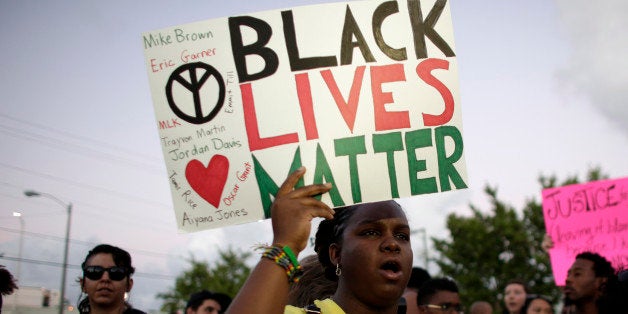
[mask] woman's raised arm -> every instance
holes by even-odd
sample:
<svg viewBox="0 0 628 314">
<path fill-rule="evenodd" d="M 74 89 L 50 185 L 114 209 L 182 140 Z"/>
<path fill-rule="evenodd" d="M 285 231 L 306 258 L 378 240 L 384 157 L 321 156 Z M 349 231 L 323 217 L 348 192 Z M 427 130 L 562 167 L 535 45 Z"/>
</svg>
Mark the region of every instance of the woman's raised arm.
<svg viewBox="0 0 628 314">
<path fill-rule="evenodd" d="M 279 189 L 271 208 L 271 216 L 273 231 L 273 246 L 281 248 L 287 247 L 286 251 L 294 253 L 294 260 L 305 247 L 310 233 L 312 219 L 316 217 L 333 218 L 334 211 L 327 205 L 313 197 L 327 192 L 332 188 L 330 183 L 304 186 L 297 189 L 293 188 L 305 172 L 306 168 L 302 167 L 290 174 Z M 245 283 L 229 307 L 227 313 L 245 314 L 250 313 L 283 313 L 287 301 L 290 284 L 286 269 L 281 265 L 269 258 L 261 258 Z"/>
</svg>

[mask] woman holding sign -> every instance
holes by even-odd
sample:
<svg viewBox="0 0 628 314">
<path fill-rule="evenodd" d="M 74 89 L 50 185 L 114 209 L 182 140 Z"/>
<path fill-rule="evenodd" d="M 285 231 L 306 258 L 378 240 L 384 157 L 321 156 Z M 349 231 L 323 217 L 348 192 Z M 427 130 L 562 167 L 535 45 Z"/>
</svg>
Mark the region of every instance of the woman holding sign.
<svg viewBox="0 0 628 314">
<path fill-rule="evenodd" d="M 397 303 L 404 291 L 411 273 L 413 256 L 410 241 L 410 230 L 405 213 L 395 201 L 387 201 L 350 206 L 334 210 L 313 196 L 328 192 L 331 187 L 330 183 L 293 188 L 306 171 L 303 167 L 289 175 L 279 190 L 272 206 L 273 245 L 266 247 L 259 262 L 229 308 L 228 313 L 349 313 L 397 313 Z M 286 306 L 290 284 L 299 280 L 300 270 L 296 256 L 305 248 L 310 231 L 311 220 L 316 217 L 326 218 L 319 226 L 316 236 L 317 253 L 328 277 L 338 281 L 338 287 L 332 298 L 316 301 L 305 309 Z"/>
</svg>

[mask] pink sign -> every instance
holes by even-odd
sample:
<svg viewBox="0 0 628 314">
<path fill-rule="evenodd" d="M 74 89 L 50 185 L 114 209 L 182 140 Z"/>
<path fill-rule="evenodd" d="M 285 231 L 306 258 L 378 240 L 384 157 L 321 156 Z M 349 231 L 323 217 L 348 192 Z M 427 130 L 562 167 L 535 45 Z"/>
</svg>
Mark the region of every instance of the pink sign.
<svg viewBox="0 0 628 314">
<path fill-rule="evenodd" d="M 556 284 L 560 286 L 564 285 L 567 273 L 577 254 L 586 251 L 598 253 L 610 261 L 616 269 L 628 267 L 628 177 L 619 179 L 598 181 L 582 184 L 578 184 L 543 190 L 543 210 L 547 234 L 553 239 L 554 246 L 549 253 Z"/>
</svg>

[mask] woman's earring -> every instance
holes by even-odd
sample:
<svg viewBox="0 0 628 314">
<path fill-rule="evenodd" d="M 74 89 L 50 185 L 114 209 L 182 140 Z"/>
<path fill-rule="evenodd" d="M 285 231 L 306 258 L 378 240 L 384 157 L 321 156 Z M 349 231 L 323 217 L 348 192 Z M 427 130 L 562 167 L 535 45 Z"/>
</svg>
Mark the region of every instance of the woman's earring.
<svg viewBox="0 0 628 314">
<path fill-rule="evenodd" d="M 336 269 L 335 272 L 336 276 L 340 277 L 341 273 L 341 271 L 339 263 L 336 265 Z"/>
</svg>

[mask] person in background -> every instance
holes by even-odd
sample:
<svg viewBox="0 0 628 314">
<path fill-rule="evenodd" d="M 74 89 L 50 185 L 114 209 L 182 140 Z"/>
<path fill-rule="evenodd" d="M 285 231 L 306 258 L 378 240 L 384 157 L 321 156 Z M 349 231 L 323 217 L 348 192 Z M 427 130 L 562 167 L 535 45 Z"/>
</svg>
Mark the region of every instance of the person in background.
<svg viewBox="0 0 628 314">
<path fill-rule="evenodd" d="M 503 300 L 506 308 L 504 312 L 506 314 L 522 314 L 521 310 L 525 302 L 528 289 L 524 281 L 517 279 L 513 279 L 508 282 L 505 287 L 504 292 L 504 296 Z"/>
<path fill-rule="evenodd" d="M 331 280 L 325 277 L 324 268 L 318 260 L 318 256 L 315 254 L 311 254 L 301 259 L 300 263 L 303 273 L 299 281 L 291 285 L 288 297 L 288 304 L 298 307 L 305 307 L 311 304 L 313 304 L 314 300 L 322 300 L 330 297 L 335 293 L 337 286 L 337 281 Z"/>
<path fill-rule="evenodd" d="M 434 279 L 427 280 L 419 289 L 417 296 L 417 302 L 420 313 L 424 314 L 439 313 L 437 314 L 446 313 L 450 314 L 454 313 L 463 314 L 463 309 L 459 297 L 459 289 L 454 281 L 446 278 L 432 278 Z"/>
<path fill-rule="evenodd" d="M 472 314 L 492 314 L 493 310 L 492 306 L 489 302 L 485 301 L 474 301 L 469 309 L 469 313 Z"/>
<path fill-rule="evenodd" d="M 3 301 L 2 302 L 3 296 L 12 294 L 18 287 L 15 279 L 11 273 L 6 269 L 4 265 L 0 265 L 0 312 L 1 314 Z"/>
<path fill-rule="evenodd" d="M 289 175 L 279 189 L 271 208 L 271 219 L 273 230 L 273 245 L 264 247 L 262 257 L 228 309 L 228 313 L 244 314 L 273 313 L 301 314 L 310 313 L 333 314 L 337 313 L 384 314 L 396 314 L 399 300 L 408 282 L 411 272 L 413 256 L 410 240 L 410 229 L 405 213 L 399 204 L 394 201 L 366 203 L 333 209 L 315 197 L 331 190 L 331 184 L 315 184 L 294 188 L 306 170 L 302 167 Z M 305 309 L 287 305 L 290 284 L 299 281 L 301 267 L 295 257 L 305 248 L 310 232 L 311 220 L 317 217 L 327 218 L 319 224 L 315 239 L 318 257 L 328 279 L 338 281 L 338 286 L 333 296 L 324 300 L 317 300 Z"/>
<path fill-rule="evenodd" d="M 550 299 L 542 295 L 534 294 L 527 294 L 526 300 L 522 309 L 522 314 L 554 314 L 554 311 L 552 303 Z"/>
<path fill-rule="evenodd" d="M 576 261 L 572 264 L 573 272 L 573 278 L 569 287 L 562 287 L 564 296 L 564 305 L 561 313 L 565 314 L 582 313 L 628 313 L 628 273 L 626 270 L 617 272 L 618 274 L 608 275 L 615 270 L 610 263 L 602 256 L 596 253 L 590 252 L 582 252 L 576 256 Z M 591 302 L 583 300 L 581 296 L 585 289 L 581 288 L 580 282 L 587 281 L 596 286 L 596 282 L 590 280 L 592 276 L 596 277 L 603 281 L 598 287 L 598 297 L 594 297 L 596 305 L 592 308 Z M 545 234 L 542 244 L 543 249 L 547 252 L 554 247 L 554 242 L 548 234 Z M 593 266 L 593 276 L 589 266 Z M 622 309 L 623 312 L 613 312 L 617 310 Z M 568 278 L 571 271 L 571 268 L 568 272 Z M 580 257 L 581 261 L 577 261 Z"/>
<path fill-rule="evenodd" d="M 575 260 L 568 271 L 567 276 L 563 290 L 565 307 L 569 309 L 568 313 L 583 314 L 628 313 L 628 304 L 627 293 L 620 282 L 614 268 L 608 260 L 599 254 L 590 252 L 582 252 L 576 256 Z"/>
<path fill-rule="evenodd" d="M 430 274 L 424 269 L 420 267 L 413 267 L 409 282 L 402 297 L 405 299 L 406 307 L 406 314 L 418 314 L 419 312 L 417 304 L 417 295 L 419 288 L 423 283 L 431 278 Z"/>
<path fill-rule="evenodd" d="M 186 314 L 221 314 L 225 312 L 229 305 L 231 301 L 231 299 L 228 295 L 220 293 L 208 291 L 209 290 L 202 290 L 191 295 L 186 305 Z"/>
<path fill-rule="evenodd" d="M 129 303 L 125 301 L 125 295 L 130 292 L 133 286 L 133 280 L 131 277 L 135 270 L 132 264 L 130 254 L 121 248 L 106 244 L 100 244 L 90 250 L 81 266 L 84 275 L 78 279 L 82 290 L 82 294 L 87 295 L 79 303 L 78 308 L 80 313 L 101 314 L 145 314 L 145 313 L 132 307 Z"/>
</svg>

